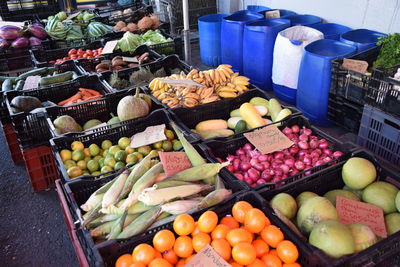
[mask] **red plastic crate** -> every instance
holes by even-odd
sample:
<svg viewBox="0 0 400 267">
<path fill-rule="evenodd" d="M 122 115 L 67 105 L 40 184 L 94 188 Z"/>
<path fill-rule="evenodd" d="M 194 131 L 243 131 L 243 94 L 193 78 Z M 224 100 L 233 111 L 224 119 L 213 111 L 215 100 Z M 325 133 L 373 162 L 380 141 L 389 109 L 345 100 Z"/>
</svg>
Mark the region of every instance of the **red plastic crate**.
<svg viewBox="0 0 400 267">
<path fill-rule="evenodd" d="M 76 232 L 73 228 L 73 219 L 69 209 L 65 195 L 61 185 L 61 181 L 59 179 L 55 181 L 55 183 L 60 203 L 64 218 L 66 223 L 69 236 L 73 244 L 74 249 L 79 263 L 81 267 L 88 267 L 89 265 L 85 256 L 84 252 L 76 234 Z"/>
<path fill-rule="evenodd" d="M 7 124 L 3 126 L 3 129 L 4 135 L 6 139 L 11 157 L 14 163 L 20 163 L 24 161 L 23 158 L 19 145 L 16 133 L 14 128 L 11 124 Z"/>
<path fill-rule="evenodd" d="M 22 153 L 24 158 L 27 171 L 34 191 L 39 191 L 47 189 L 54 186 L 56 179 L 59 179 L 59 174 L 55 160 L 50 146 L 40 146 L 39 147 L 23 150 Z"/>
</svg>

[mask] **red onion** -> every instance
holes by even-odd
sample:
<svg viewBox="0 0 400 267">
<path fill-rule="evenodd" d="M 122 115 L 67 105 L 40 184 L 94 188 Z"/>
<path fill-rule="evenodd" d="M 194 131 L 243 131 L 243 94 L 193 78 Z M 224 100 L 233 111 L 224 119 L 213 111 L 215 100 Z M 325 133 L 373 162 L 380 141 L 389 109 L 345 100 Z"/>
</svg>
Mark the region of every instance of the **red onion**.
<svg viewBox="0 0 400 267">
<path fill-rule="evenodd" d="M 235 177 L 240 180 L 244 180 L 244 176 L 240 173 L 234 173 Z"/>
<path fill-rule="evenodd" d="M 295 160 L 292 158 L 288 159 L 285 159 L 284 164 L 291 168 L 292 167 L 294 166 Z"/>
<path fill-rule="evenodd" d="M 308 155 L 306 155 L 303 160 L 303 162 L 307 165 L 311 165 L 312 163 L 312 158 Z"/>
<path fill-rule="evenodd" d="M 284 157 L 284 153 L 282 152 L 276 152 L 274 155 L 274 159 L 283 159 Z"/>
<path fill-rule="evenodd" d="M 272 175 L 271 175 L 269 170 L 264 170 L 261 174 L 261 178 L 267 181 L 271 179 Z"/>
<path fill-rule="evenodd" d="M 251 166 L 254 166 L 255 163 L 259 163 L 258 158 L 251 158 L 250 161 Z"/>
<path fill-rule="evenodd" d="M 305 166 L 304 162 L 300 161 L 296 161 L 294 164 L 294 165 L 297 170 L 301 170 L 300 171 L 305 169 Z"/>
<path fill-rule="evenodd" d="M 305 141 L 299 141 L 298 144 L 299 148 L 302 149 L 308 149 L 309 147 L 308 143 Z"/>
<path fill-rule="evenodd" d="M 236 149 L 236 154 L 237 156 L 244 155 L 246 154 L 244 149 L 238 149 L 237 151 Z"/>
<path fill-rule="evenodd" d="M 330 156 L 333 154 L 332 150 L 328 149 L 323 149 L 323 154 Z"/>
<path fill-rule="evenodd" d="M 278 167 L 279 168 L 274 169 L 275 176 L 279 176 L 283 175 L 283 170 L 282 169 Z"/>
<path fill-rule="evenodd" d="M 329 157 L 326 157 L 322 160 L 326 163 L 332 160 L 332 158 L 328 156 Z"/>
<path fill-rule="evenodd" d="M 325 163 L 323 160 L 318 160 L 317 162 L 316 160 L 315 166 L 317 166 L 321 165 Z"/>
<path fill-rule="evenodd" d="M 291 168 L 287 165 L 283 164 L 281 165 L 280 166 L 280 167 L 284 174 L 285 174 L 289 173 L 290 169 Z"/>
<path fill-rule="evenodd" d="M 291 133 L 292 134 L 287 134 L 286 137 L 290 139 L 295 138 L 297 138 L 297 136 Z"/>
<path fill-rule="evenodd" d="M 320 155 L 317 151 L 313 150 L 312 150 L 310 154 L 311 157 L 313 158 L 317 158 L 318 159 Z"/>
<path fill-rule="evenodd" d="M 303 134 L 308 135 L 306 136 L 311 136 L 312 134 L 312 130 L 305 127 L 303 127 Z"/>
<path fill-rule="evenodd" d="M 336 151 L 333 153 L 333 157 L 336 159 L 342 156 L 343 154 L 344 153 L 340 151 Z"/>
<path fill-rule="evenodd" d="M 270 163 L 268 162 L 261 162 L 262 166 L 263 164 L 264 169 L 268 169 L 270 167 Z"/>
<path fill-rule="evenodd" d="M 318 153 L 320 156 L 322 154 L 322 150 L 318 148 L 314 150 L 312 150 Z"/>
<path fill-rule="evenodd" d="M 219 163 L 223 163 L 223 160 L 221 158 L 217 157 L 216 158 Z M 228 161 L 229 161 L 229 160 L 228 159 Z"/>
<path fill-rule="evenodd" d="M 307 171 L 306 170 L 305 175 L 311 175 L 312 173 L 312 171 Z"/>
<path fill-rule="evenodd" d="M 248 150 L 252 150 L 253 148 L 253 147 L 250 143 L 246 143 L 243 147 L 243 149 Z"/>
<path fill-rule="evenodd" d="M 286 135 L 288 135 L 293 133 L 292 129 L 287 127 L 286 127 L 281 131 Z"/>
<path fill-rule="evenodd" d="M 236 159 L 231 163 L 233 163 L 233 167 L 235 171 L 239 171 L 239 167 L 241 162 L 240 159 Z"/>
<path fill-rule="evenodd" d="M 289 151 L 292 155 L 295 154 L 299 153 L 299 149 L 300 150 L 298 146 L 297 145 L 293 145 L 293 146 L 289 148 Z"/>
<path fill-rule="evenodd" d="M 249 154 L 250 152 L 250 157 L 255 158 L 256 158 L 262 154 L 258 151 L 256 150 L 250 150 Z"/>
<path fill-rule="evenodd" d="M 268 156 L 267 155 L 263 155 L 263 154 L 259 156 L 258 159 L 261 163 L 262 162 L 268 161 Z"/>
<path fill-rule="evenodd" d="M 320 139 L 319 142 L 319 148 L 324 149 L 329 147 L 329 142 L 325 139 Z"/>
<path fill-rule="evenodd" d="M 253 182 L 257 181 L 260 177 L 260 175 L 259 171 L 255 170 L 257 169 L 251 168 L 247 171 L 247 172 L 249 176 L 252 180 Z"/>
<path fill-rule="evenodd" d="M 244 181 L 250 185 L 253 183 L 252 179 L 248 177 L 243 179 L 245 180 Z"/>
<path fill-rule="evenodd" d="M 319 144 L 318 140 L 314 139 L 311 139 L 309 142 L 309 146 L 311 149 L 315 149 L 317 148 Z"/>
<path fill-rule="evenodd" d="M 230 172 L 235 172 L 235 170 L 232 164 L 231 164 L 226 167 Z"/>
<path fill-rule="evenodd" d="M 298 125 L 293 125 L 291 128 L 292 132 L 295 133 L 299 133 L 300 131 L 300 129 Z"/>
<path fill-rule="evenodd" d="M 290 149 L 285 149 L 281 151 L 283 152 L 281 153 L 283 153 L 285 157 L 292 155 L 291 154 L 289 150 Z"/>
<path fill-rule="evenodd" d="M 256 181 L 256 185 L 260 185 L 265 183 L 265 180 L 261 179 L 259 179 Z"/>
<path fill-rule="evenodd" d="M 308 135 L 304 134 L 302 134 L 299 136 L 299 140 L 302 141 L 308 141 Z"/>
<path fill-rule="evenodd" d="M 236 157 L 232 155 L 228 154 L 227 158 L 225 158 L 229 161 L 233 161 Z"/>
<path fill-rule="evenodd" d="M 265 168 L 264 168 L 263 164 L 259 163 L 256 163 L 256 165 L 255 163 L 253 167 L 257 170 L 260 171 L 264 171 Z"/>
<path fill-rule="evenodd" d="M 240 170 L 243 171 L 247 171 L 251 168 L 251 164 L 248 162 L 241 162 L 240 165 Z"/>
<path fill-rule="evenodd" d="M 299 170 L 295 168 L 294 169 L 293 168 L 290 174 L 290 175 L 294 175 L 299 173 Z"/>
<path fill-rule="evenodd" d="M 239 158 L 240 160 L 245 161 L 249 161 L 248 156 L 244 155 L 240 155 Z"/>
<path fill-rule="evenodd" d="M 308 139 L 313 140 L 318 140 L 318 137 L 313 135 L 312 135 L 308 137 L 310 138 Z"/>
</svg>

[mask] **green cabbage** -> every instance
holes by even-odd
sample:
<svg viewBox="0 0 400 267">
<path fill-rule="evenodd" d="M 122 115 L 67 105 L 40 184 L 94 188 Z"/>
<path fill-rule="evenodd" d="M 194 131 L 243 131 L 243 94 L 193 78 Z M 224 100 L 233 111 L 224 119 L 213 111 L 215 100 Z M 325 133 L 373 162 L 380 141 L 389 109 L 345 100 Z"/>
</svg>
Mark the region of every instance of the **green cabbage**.
<svg viewBox="0 0 400 267">
<path fill-rule="evenodd" d="M 128 32 L 125 33 L 122 38 L 118 41 L 117 48 L 124 52 L 131 52 L 133 53 L 137 47 L 144 44 L 148 45 L 152 45 L 162 43 L 169 42 L 173 40 L 171 38 L 167 38 L 161 34 L 162 33 L 158 30 L 154 31 L 150 30 L 145 33 L 141 35 L 135 34 Z"/>
</svg>

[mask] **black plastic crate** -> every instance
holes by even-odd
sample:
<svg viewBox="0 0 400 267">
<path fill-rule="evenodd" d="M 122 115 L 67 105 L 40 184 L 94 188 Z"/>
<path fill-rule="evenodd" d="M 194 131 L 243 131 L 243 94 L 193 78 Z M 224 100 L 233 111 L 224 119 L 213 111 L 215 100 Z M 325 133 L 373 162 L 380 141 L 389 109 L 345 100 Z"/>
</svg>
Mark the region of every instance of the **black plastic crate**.
<svg viewBox="0 0 400 267">
<path fill-rule="evenodd" d="M 357 104 L 363 105 L 367 102 L 367 97 L 369 84 L 371 80 L 371 74 L 361 73 L 351 70 L 342 67 L 343 59 L 340 59 L 332 61 L 332 77 L 331 84 L 330 93 L 335 96 L 339 96 L 347 100 Z M 380 50 L 380 46 L 378 46 L 365 51 L 350 57 L 350 59 L 361 60 L 367 61 L 370 67 L 371 67 L 378 55 Z"/>
<path fill-rule="evenodd" d="M 46 18 L 51 15 L 53 15 L 60 11 L 59 0 L 51 0 L 31 1 L 29 2 L 21 0 L 4 0 L 0 2 L 0 14 L 3 21 L 19 21 L 34 20 L 38 17 L 42 18 Z"/>
<path fill-rule="evenodd" d="M 78 92 L 80 88 L 89 88 L 97 91 L 104 95 L 110 93 L 108 87 L 104 84 L 101 81 L 97 76 L 83 76 L 74 80 L 70 83 L 51 86 L 41 89 L 17 91 L 11 91 L 6 93 L 6 103 L 13 125 L 15 128 L 22 149 L 27 149 L 42 144 L 48 144 L 51 137 L 51 134 L 47 124 L 45 115 L 43 112 L 33 113 L 29 113 L 23 112 L 15 113 L 12 111 L 11 102 L 14 97 L 19 96 L 31 96 L 36 97 L 41 101 L 50 101 L 57 103 L 70 97 Z"/>
<path fill-rule="evenodd" d="M 172 69 L 178 68 L 187 73 L 190 69 L 189 65 L 179 59 L 177 55 L 171 55 L 166 57 L 150 63 L 145 65 L 146 69 L 147 67 L 153 73 L 162 68 L 164 68 L 166 72 L 166 75 L 170 75 Z M 131 68 L 127 69 L 121 70 L 117 72 L 119 77 L 123 79 L 129 80 L 129 76 L 135 71 L 139 70 L 139 68 Z M 111 87 L 111 86 L 108 82 L 112 73 L 111 71 L 101 72 L 101 77 L 103 77 L 106 83 Z M 151 95 L 146 87 L 141 87 L 152 99 L 156 103 L 164 107 L 168 107 L 163 104 Z M 118 89 L 113 89 L 116 90 Z"/>
<path fill-rule="evenodd" d="M 397 71 L 400 67 L 400 65 L 390 67 L 386 68 L 375 68 L 372 75 L 370 84 L 368 90 L 367 100 L 367 104 L 377 107 L 382 110 L 399 118 L 400 118 L 400 81 L 393 78 Z"/>
<path fill-rule="evenodd" d="M 127 121 L 122 122 L 120 126 L 114 127 L 107 126 L 98 128 L 92 133 L 82 135 L 81 133 L 69 133 L 62 137 L 57 137 L 50 140 L 54 156 L 56 159 L 61 175 L 63 181 L 69 181 L 73 180 L 68 176 L 59 153 L 63 149 L 70 149 L 70 146 L 73 141 L 79 141 L 83 143 L 86 148 L 93 143 L 101 146 L 101 142 L 106 139 L 111 141 L 112 143 L 116 143 L 122 137 L 130 137 L 137 133 L 145 130 L 149 126 L 164 124 L 166 124 L 167 129 L 172 120 L 169 114 L 164 109 L 160 109 L 154 111 L 147 116 Z M 86 175 L 80 177 L 93 178 L 93 176 Z"/>
<path fill-rule="evenodd" d="M 230 112 L 239 108 L 243 103 L 248 102 L 254 97 L 261 97 L 267 99 L 271 99 L 265 93 L 265 92 L 257 88 L 254 88 L 235 98 L 227 98 L 191 108 L 178 108 L 170 109 L 171 113 L 178 123 L 186 132 L 192 142 L 199 140 L 203 141 L 208 140 L 201 137 L 196 133 L 191 131 L 199 122 L 207 120 L 217 119 L 228 120 L 230 117 Z M 283 108 L 287 108 L 291 110 L 293 114 L 283 120 L 287 120 L 291 118 L 302 114 L 302 112 L 291 106 L 283 106 Z M 262 128 L 260 127 L 244 131 L 247 132 Z M 213 139 L 227 139 L 223 137 L 214 137 Z M 229 137 L 234 138 L 241 134 L 235 134 Z"/>
<path fill-rule="evenodd" d="M 50 61 L 56 61 L 57 59 L 61 59 L 68 56 L 68 52 L 72 49 L 72 47 L 65 47 L 67 48 L 62 48 L 54 49 L 50 50 L 36 49 L 31 50 L 31 57 L 33 62 L 36 67 L 39 67 L 48 66 Z M 100 48 L 104 46 L 103 41 L 101 40 L 96 40 L 98 41 L 94 41 L 89 44 L 81 46 L 73 47 L 73 48 L 78 49 L 80 48 L 86 50 L 86 49 L 90 49 L 91 50 Z M 68 60 L 71 61 L 73 60 Z"/>
<path fill-rule="evenodd" d="M 132 54 L 128 53 L 119 52 L 115 52 L 111 54 L 107 54 L 101 57 L 90 59 L 79 59 L 76 61 L 81 73 L 90 74 L 97 73 L 95 70 L 96 65 L 100 63 L 101 61 L 106 60 L 112 60 L 115 56 L 119 56 L 132 57 L 144 54 L 145 52 L 149 53 L 149 58 L 154 61 L 158 60 L 158 59 L 162 58 L 162 56 L 153 50 L 149 49 L 149 47 L 145 45 L 140 45 Z M 140 66 L 145 66 L 149 64 L 150 63 L 146 63 Z M 127 69 L 129 68 L 124 68 Z"/>
<path fill-rule="evenodd" d="M 400 166 L 400 119 L 394 117 L 376 108 L 366 105 L 365 104 L 360 127 L 358 134 L 357 143 L 361 146 L 369 150 L 382 159 L 386 160 L 396 166 Z"/>
<path fill-rule="evenodd" d="M 202 143 L 202 148 L 209 154 L 209 159 L 213 162 L 220 162 L 219 159 L 226 161 L 227 154 L 235 155 L 235 151 L 247 143 L 251 143 L 241 134 L 240 134 L 234 138 L 228 138 L 217 140 L 206 141 Z M 286 127 L 290 127 L 297 124 L 301 128 L 305 126 L 313 131 L 313 135 L 327 140 L 331 144 L 330 147 L 333 150 L 338 150 L 344 153 L 344 155 L 350 155 L 357 147 L 351 143 L 343 143 L 333 137 L 314 127 L 310 123 L 308 119 L 302 116 L 297 116 L 286 120 L 282 121 L 282 125 L 277 127 L 281 130 Z M 286 184 L 290 184 L 298 180 L 307 180 L 310 174 L 319 171 L 344 160 L 344 156 L 342 156 L 337 159 L 334 159 L 324 164 L 310 168 L 311 169 L 304 170 L 281 181 L 266 183 L 252 187 L 246 183 L 248 189 L 260 190 L 262 189 L 273 192 L 277 191 L 274 190 Z M 226 167 L 222 171 L 230 174 L 233 179 L 237 178 Z"/>
<path fill-rule="evenodd" d="M 182 37 L 178 36 L 177 37 L 173 37 L 164 30 L 161 29 L 161 34 L 165 36 L 166 38 L 170 38 L 173 40 L 166 42 L 157 44 L 149 45 L 149 48 L 162 55 L 167 55 L 176 54 L 183 58 L 183 44 Z M 120 39 L 121 39 L 123 35 L 126 32 L 118 32 L 111 38 L 104 38 L 105 43 L 106 42 L 111 40 Z"/>
<path fill-rule="evenodd" d="M 295 197 L 305 191 L 310 191 L 322 195 L 331 190 L 336 189 L 341 189 L 344 185 L 341 174 L 344 163 L 351 157 L 360 157 L 365 158 L 372 162 L 376 167 L 379 181 L 386 181 L 400 188 L 400 174 L 393 169 L 390 169 L 383 166 L 371 155 L 362 150 L 356 152 L 352 155 L 345 155 L 343 160 L 335 165 L 314 173 L 307 179 L 303 179 L 291 184 L 282 187 L 272 192 L 265 189 L 258 191 L 263 197 L 269 200 L 278 193 L 287 193 Z M 316 254 L 321 258 L 321 262 L 320 266 L 399 266 L 400 260 L 400 256 L 398 252 L 400 248 L 400 232 L 398 232 L 380 241 L 374 245 L 358 253 L 350 255 L 344 256 L 338 259 L 334 259 L 328 256 L 320 250 L 310 244 L 306 244 L 308 248 L 315 250 Z"/>
<path fill-rule="evenodd" d="M 111 113 L 117 116 L 117 107 L 120 100 L 124 97 L 130 95 L 135 95 L 136 91 L 135 87 L 130 89 L 122 90 L 108 95 L 105 97 L 92 101 L 85 103 L 78 104 L 68 107 L 53 106 L 46 108 L 46 114 L 48 126 L 50 130 L 53 137 L 63 136 L 67 134 L 57 135 L 53 121 L 58 117 L 64 115 L 68 115 L 75 119 L 76 122 L 82 126 L 84 125 L 84 123 L 92 119 L 98 119 L 106 123 L 111 117 Z M 83 135 L 90 131 L 90 132 L 103 131 L 111 128 L 116 126 L 110 126 L 105 126 L 80 132 L 81 133 L 74 133 L 74 135 Z M 153 101 L 152 106 L 150 112 L 162 108 L 162 107 Z M 128 120 L 121 123 L 124 124 L 128 123 L 132 120 Z"/>
<path fill-rule="evenodd" d="M 0 59 L 0 70 L 1 72 L 5 72 L 14 71 L 20 69 L 32 68 L 34 65 L 33 63 L 30 55 L 23 55 L 25 56 L 11 57 L 6 57 L 2 59 Z"/>
<path fill-rule="evenodd" d="M 360 126 L 364 105 L 359 104 L 351 102 L 339 96 L 334 96 L 330 92 L 328 102 L 328 119 L 343 128 L 349 131 L 354 133 L 358 133 Z"/>
</svg>

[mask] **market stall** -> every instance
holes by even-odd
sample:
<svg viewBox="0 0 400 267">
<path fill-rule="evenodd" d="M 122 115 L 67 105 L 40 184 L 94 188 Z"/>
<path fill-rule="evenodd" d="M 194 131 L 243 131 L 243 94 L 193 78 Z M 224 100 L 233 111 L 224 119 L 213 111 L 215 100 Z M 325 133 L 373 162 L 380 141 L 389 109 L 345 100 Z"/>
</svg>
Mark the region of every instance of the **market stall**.
<svg viewBox="0 0 400 267">
<path fill-rule="evenodd" d="M 400 33 L 387 34 L 367 29 L 355 29 L 336 23 L 325 23 L 323 18 L 310 14 L 298 14 L 290 10 L 253 5 L 232 14 L 217 14 L 216 1 L 156 1 L 153 6 L 137 1 L 126 6 L 115 4 L 72 11 L 60 9 L 20 20 L 22 13 L 14 14 L 21 23 L 3 23 L 0 29 L 0 119 L 10 157 L 14 163 L 24 165 L 34 195 L 56 190 L 68 234 L 80 266 L 354 266 L 397 266 L 400 261 L 400 110 Z M 191 33 L 198 30 L 199 50 Z M 0 4 L 3 20 L 9 20 L 3 8 Z"/>
</svg>

